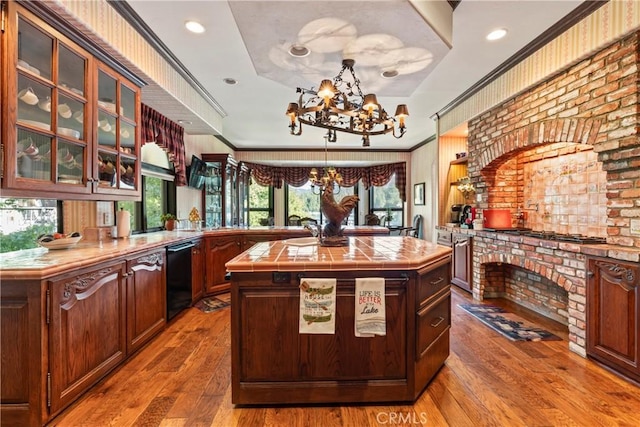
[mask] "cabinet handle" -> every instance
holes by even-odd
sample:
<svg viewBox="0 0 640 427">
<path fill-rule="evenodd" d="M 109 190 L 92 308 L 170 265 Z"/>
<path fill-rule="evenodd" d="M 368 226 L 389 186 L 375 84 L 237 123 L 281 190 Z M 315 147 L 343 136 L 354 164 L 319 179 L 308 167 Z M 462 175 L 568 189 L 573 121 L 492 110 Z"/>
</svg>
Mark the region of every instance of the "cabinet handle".
<svg viewBox="0 0 640 427">
<path fill-rule="evenodd" d="M 460 241 L 456 241 L 455 244 L 456 246 L 460 247 L 468 245 L 469 240 L 458 240 Z"/>
<path fill-rule="evenodd" d="M 438 317 L 436 321 L 432 323 L 431 322 L 431 327 L 435 327 L 434 328 L 440 325 L 445 319 L 442 317 Z"/>
<path fill-rule="evenodd" d="M 434 286 L 439 284 L 443 282 L 444 281 L 444 277 L 440 277 L 438 280 L 432 281 L 429 283 Z"/>
</svg>

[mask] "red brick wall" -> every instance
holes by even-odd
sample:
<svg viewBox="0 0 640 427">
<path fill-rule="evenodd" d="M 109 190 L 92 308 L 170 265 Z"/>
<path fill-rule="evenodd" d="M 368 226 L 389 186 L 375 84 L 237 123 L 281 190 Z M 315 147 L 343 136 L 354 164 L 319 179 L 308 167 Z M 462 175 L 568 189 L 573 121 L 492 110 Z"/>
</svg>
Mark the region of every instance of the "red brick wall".
<svg viewBox="0 0 640 427">
<path fill-rule="evenodd" d="M 552 77 L 547 81 L 487 111 L 469 122 L 469 174 L 481 198 L 478 208 L 499 207 L 517 208 L 524 202 L 519 191 L 517 154 L 536 155 L 534 149 L 547 144 L 568 142 L 591 145 L 607 174 L 607 242 L 615 245 L 640 248 L 640 237 L 630 234 L 630 219 L 640 219 L 640 109 L 638 105 L 640 73 L 640 32 L 635 32 Z"/>
<path fill-rule="evenodd" d="M 476 299 L 503 297 L 513 300 L 539 313 L 568 324 L 569 336 L 569 349 L 581 355 L 586 355 L 586 314 L 585 310 L 586 298 L 586 258 L 583 246 L 573 243 L 543 240 L 536 238 L 484 231 L 475 231 L 473 243 L 473 294 Z M 529 292 L 517 289 L 518 277 L 522 283 L 538 290 Z M 546 300 L 538 295 L 547 294 Z"/>
</svg>

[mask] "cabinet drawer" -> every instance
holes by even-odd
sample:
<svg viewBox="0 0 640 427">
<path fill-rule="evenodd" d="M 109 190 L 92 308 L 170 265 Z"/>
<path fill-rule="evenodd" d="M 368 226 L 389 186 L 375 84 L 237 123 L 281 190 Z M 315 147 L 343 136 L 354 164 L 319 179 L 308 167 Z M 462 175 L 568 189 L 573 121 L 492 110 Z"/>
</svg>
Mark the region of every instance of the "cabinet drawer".
<svg viewBox="0 0 640 427">
<path fill-rule="evenodd" d="M 450 285 L 450 263 L 446 263 L 427 273 L 419 277 L 418 286 L 418 302 L 420 306 L 429 298 L 437 293 L 442 289 Z"/>
<path fill-rule="evenodd" d="M 438 337 L 446 330 L 450 327 L 451 311 L 451 304 L 450 293 L 448 291 L 431 304 L 425 307 L 418 312 L 417 321 L 417 339 L 416 356 L 419 358 Z"/>
</svg>

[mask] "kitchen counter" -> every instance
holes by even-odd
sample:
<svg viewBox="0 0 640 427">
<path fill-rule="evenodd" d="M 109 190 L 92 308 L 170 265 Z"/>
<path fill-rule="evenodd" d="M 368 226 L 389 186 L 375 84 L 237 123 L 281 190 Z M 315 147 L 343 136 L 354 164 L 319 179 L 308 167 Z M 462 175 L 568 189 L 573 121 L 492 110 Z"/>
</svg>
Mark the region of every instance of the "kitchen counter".
<svg viewBox="0 0 640 427">
<path fill-rule="evenodd" d="M 450 253 L 451 249 L 423 240 L 402 236 L 362 236 L 349 238 L 349 246 L 341 247 L 324 247 L 314 244 L 297 246 L 289 244 L 285 241 L 262 242 L 255 245 L 226 264 L 227 270 L 231 272 L 272 271 L 287 271 L 291 269 L 320 271 L 325 270 L 337 271 L 364 270 L 400 270 L 421 268 L 438 259 Z"/>
<path fill-rule="evenodd" d="M 607 244 L 600 244 L 580 243 L 556 240 L 548 240 L 540 238 L 528 236 L 507 233 L 499 231 L 468 229 L 459 227 L 441 226 L 436 226 L 436 230 L 441 230 L 473 236 L 496 236 L 502 240 L 507 240 L 516 243 L 526 243 L 527 245 L 542 246 L 549 248 L 557 248 L 565 251 L 593 256 L 605 257 L 625 261 L 640 262 L 640 248 L 622 246 Z"/>
<path fill-rule="evenodd" d="M 294 237 L 310 235 L 309 231 L 301 227 L 267 227 L 233 228 L 229 227 L 199 231 L 187 231 L 183 230 L 163 231 L 141 234 L 122 239 L 111 239 L 99 241 L 88 241 L 82 240 L 70 249 L 50 250 L 43 248 L 37 248 L 5 253 L 0 256 L 0 279 L 43 279 L 63 272 L 108 260 L 117 257 L 173 244 L 182 241 L 190 239 L 213 236 L 244 235 L 275 235 L 290 234 Z M 345 228 L 345 234 L 349 235 L 372 234 L 388 234 L 388 229 L 380 226 L 352 226 Z"/>
<path fill-rule="evenodd" d="M 326 247 L 300 242 L 275 241 L 258 243 L 228 262 L 226 266 L 231 273 L 231 298 L 234 309 L 231 313 L 232 383 L 232 403 L 252 405 L 396 402 L 414 402 L 443 365 L 449 354 L 450 304 L 450 267 L 451 249 L 411 237 L 391 236 L 360 236 L 349 238 L 349 247 Z M 299 331 L 301 314 L 300 301 L 303 282 L 314 278 L 335 279 L 335 300 L 330 304 L 335 325 L 333 332 L 313 333 Z M 384 278 L 385 335 L 367 337 L 355 336 L 356 278 Z"/>
</svg>

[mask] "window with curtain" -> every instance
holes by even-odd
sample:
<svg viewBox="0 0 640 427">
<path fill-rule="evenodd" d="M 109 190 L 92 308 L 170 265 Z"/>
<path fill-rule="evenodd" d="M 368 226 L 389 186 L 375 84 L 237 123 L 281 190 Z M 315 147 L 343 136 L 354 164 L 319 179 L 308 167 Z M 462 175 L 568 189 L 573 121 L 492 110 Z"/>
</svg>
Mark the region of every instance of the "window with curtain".
<svg viewBox="0 0 640 427">
<path fill-rule="evenodd" d="M 274 216 L 274 199 L 273 188 L 269 186 L 263 186 L 253 182 L 249 186 L 249 226 L 264 226 L 269 225 L 268 218 Z"/>
<path fill-rule="evenodd" d="M 386 185 L 377 187 L 374 186 L 370 188 L 369 201 L 369 211 L 378 216 L 381 220 L 381 225 L 398 226 L 403 226 L 404 210 L 404 205 L 396 185 L 396 178 L 394 174 Z"/>
</svg>

